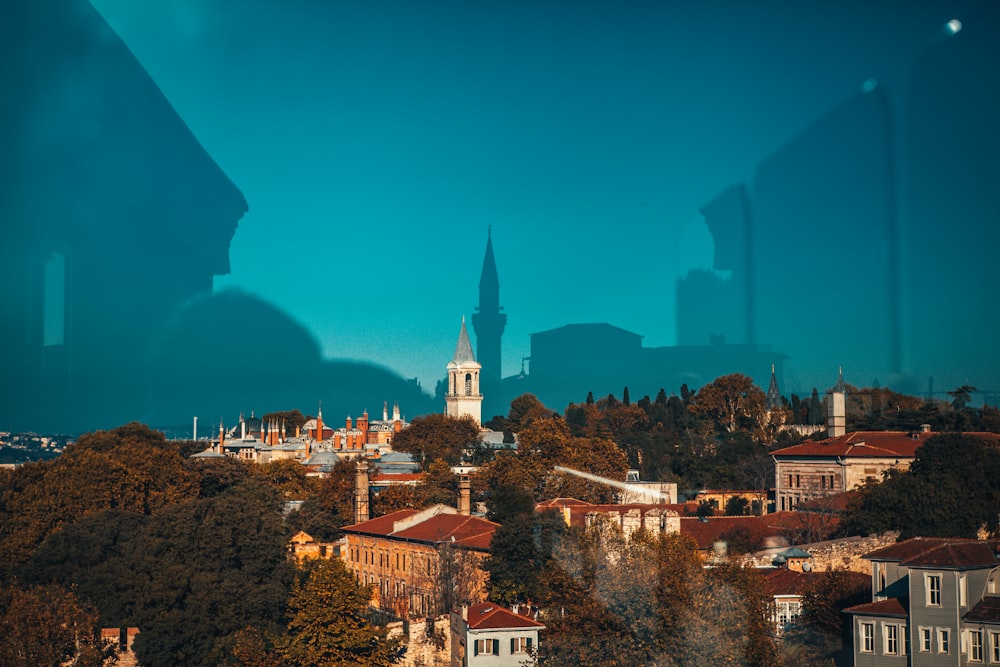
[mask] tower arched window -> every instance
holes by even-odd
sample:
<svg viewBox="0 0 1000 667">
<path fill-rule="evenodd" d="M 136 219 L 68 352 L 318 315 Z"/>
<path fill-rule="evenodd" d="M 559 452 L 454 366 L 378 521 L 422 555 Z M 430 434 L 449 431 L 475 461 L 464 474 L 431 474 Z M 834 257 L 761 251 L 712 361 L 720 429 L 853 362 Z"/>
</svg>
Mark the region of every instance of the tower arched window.
<svg viewBox="0 0 1000 667">
<path fill-rule="evenodd" d="M 465 376 L 465 396 L 472 396 L 472 375 L 468 373 Z"/>
</svg>

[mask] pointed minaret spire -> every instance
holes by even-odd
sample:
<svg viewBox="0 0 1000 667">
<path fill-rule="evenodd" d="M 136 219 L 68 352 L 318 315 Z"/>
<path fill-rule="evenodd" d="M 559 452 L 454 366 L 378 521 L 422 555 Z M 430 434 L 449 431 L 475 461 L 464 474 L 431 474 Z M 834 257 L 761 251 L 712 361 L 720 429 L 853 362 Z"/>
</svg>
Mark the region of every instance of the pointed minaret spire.
<svg viewBox="0 0 1000 667">
<path fill-rule="evenodd" d="M 502 377 L 501 352 L 502 335 L 506 325 L 507 317 L 499 303 L 499 281 L 492 243 L 491 227 L 488 227 L 488 236 L 479 285 L 479 301 L 476 312 L 472 315 L 472 324 L 477 340 L 477 358 L 482 367 L 483 388 L 485 393 L 491 396 L 496 401 L 500 396 L 500 385 Z M 492 408 L 503 407 L 498 404 Z"/>
<path fill-rule="evenodd" d="M 770 381 L 767 393 L 766 402 L 768 411 L 782 408 L 782 398 L 779 390 L 775 372 L 775 365 L 772 363 Z"/>
</svg>

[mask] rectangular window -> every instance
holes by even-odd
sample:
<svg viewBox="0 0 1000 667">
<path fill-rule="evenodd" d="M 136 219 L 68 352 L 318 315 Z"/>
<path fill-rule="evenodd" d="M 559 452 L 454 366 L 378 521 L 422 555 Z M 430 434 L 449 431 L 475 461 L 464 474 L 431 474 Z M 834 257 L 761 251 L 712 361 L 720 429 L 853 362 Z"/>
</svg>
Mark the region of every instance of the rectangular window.
<svg viewBox="0 0 1000 667">
<path fill-rule="evenodd" d="M 529 637 L 516 637 L 511 639 L 511 654 L 530 654 L 532 647 L 532 639 Z"/>
<path fill-rule="evenodd" d="M 498 640 L 492 639 L 480 639 L 475 641 L 474 648 L 474 655 L 499 655 L 499 644 Z"/>
<path fill-rule="evenodd" d="M 919 650 L 922 652 L 930 652 L 932 649 L 932 632 L 930 628 L 921 627 L 919 630 Z"/>
<path fill-rule="evenodd" d="M 972 661 L 979 662 L 983 662 L 983 636 L 981 630 L 969 631 L 969 659 Z"/>
<path fill-rule="evenodd" d="M 942 581 L 940 575 L 925 574 L 926 606 L 941 606 L 941 589 Z"/>
<path fill-rule="evenodd" d="M 874 653 L 874 623 L 868 622 L 863 622 L 860 624 L 861 636 L 860 649 L 862 653 Z"/>
<path fill-rule="evenodd" d="M 990 639 L 991 661 L 995 663 L 1000 663 L 1000 632 L 990 632 Z"/>
<path fill-rule="evenodd" d="M 899 625 L 889 625 L 883 625 L 884 639 L 884 648 L 883 653 L 889 655 L 899 655 Z"/>
<path fill-rule="evenodd" d="M 949 639 L 950 641 L 950 633 L 949 629 L 939 628 L 937 632 L 938 638 L 938 653 L 948 654 L 950 650 Z"/>
</svg>

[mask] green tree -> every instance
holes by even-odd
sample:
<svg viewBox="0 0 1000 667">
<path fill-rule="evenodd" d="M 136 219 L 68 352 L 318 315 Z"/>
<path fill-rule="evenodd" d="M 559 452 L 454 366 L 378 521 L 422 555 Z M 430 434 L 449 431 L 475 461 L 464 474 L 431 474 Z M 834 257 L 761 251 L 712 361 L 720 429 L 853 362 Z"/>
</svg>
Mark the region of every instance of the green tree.
<svg viewBox="0 0 1000 667">
<path fill-rule="evenodd" d="M 370 625 L 366 614 L 372 591 L 357 584 L 353 576 L 339 559 L 317 561 L 305 582 L 294 584 L 288 603 L 290 616 L 286 634 L 276 642 L 284 664 L 290 667 L 312 667 L 322 665 L 380 666 L 394 664 L 399 654 L 397 641 L 388 639 L 386 629 Z"/>
<path fill-rule="evenodd" d="M 845 522 L 845 530 L 850 534 L 864 534 L 900 529 L 902 539 L 915 536 L 976 537 L 981 528 L 996 534 L 1000 504 L 1000 443 L 995 439 L 957 433 L 948 433 L 933 436 L 917 450 L 909 471 L 888 470 L 881 482 L 867 484 L 861 488 L 858 499 L 849 509 Z"/>
<path fill-rule="evenodd" d="M 394 436 L 392 445 L 394 450 L 410 453 L 419 459 L 424 468 L 437 459 L 442 459 L 450 465 L 455 465 L 461 462 L 464 451 L 476 449 L 481 440 L 479 425 L 470 416 L 454 417 L 442 414 L 433 414 L 415 418 L 408 427 Z"/>
</svg>

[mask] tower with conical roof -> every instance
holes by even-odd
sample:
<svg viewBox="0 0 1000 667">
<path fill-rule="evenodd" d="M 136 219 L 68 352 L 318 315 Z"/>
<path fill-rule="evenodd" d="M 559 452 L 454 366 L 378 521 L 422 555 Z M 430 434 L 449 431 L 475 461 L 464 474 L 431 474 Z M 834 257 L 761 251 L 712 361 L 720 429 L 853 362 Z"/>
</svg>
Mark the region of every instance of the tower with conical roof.
<svg viewBox="0 0 1000 667">
<path fill-rule="evenodd" d="M 770 381 L 766 396 L 766 401 L 767 411 L 781 409 L 783 405 L 782 397 L 777 382 L 774 363 L 772 364 Z"/>
<path fill-rule="evenodd" d="M 482 367 L 482 378 L 483 388 L 493 397 L 498 397 L 502 377 L 501 358 L 501 338 L 506 325 L 507 317 L 499 303 L 499 284 L 491 237 L 491 228 L 488 228 L 488 237 L 479 285 L 479 302 L 476 313 L 472 314 L 472 324 L 477 340 L 477 357 Z"/>
<path fill-rule="evenodd" d="M 448 377 L 448 388 L 445 396 L 446 404 L 446 414 L 453 417 L 467 415 L 473 417 L 477 424 L 481 424 L 482 404 L 483 397 L 480 391 L 480 379 L 481 365 L 476 361 L 463 317 L 457 344 L 453 358 L 447 365 Z"/>
</svg>

